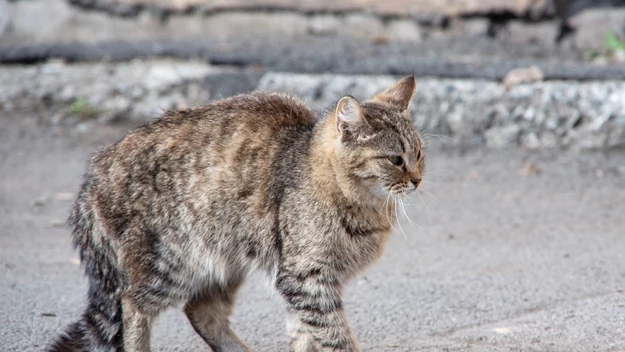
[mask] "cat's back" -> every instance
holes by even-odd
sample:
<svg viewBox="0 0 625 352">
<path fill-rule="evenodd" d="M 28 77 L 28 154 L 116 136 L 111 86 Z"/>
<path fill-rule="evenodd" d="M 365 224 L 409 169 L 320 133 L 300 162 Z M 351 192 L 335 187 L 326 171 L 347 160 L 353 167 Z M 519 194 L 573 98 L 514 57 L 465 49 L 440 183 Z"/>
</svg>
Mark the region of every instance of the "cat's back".
<svg viewBox="0 0 625 352">
<path fill-rule="evenodd" d="M 243 94 L 216 101 L 204 106 L 177 111 L 168 111 L 161 117 L 142 126 L 131 132 L 119 142 L 103 149 L 97 153 L 91 163 L 104 159 L 119 158 L 133 158 L 135 163 L 141 162 L 139 155 L 147 153 L 151 155 L 159 154 L 166 149 L 170 157 L 174 157 L 177 151 L 187 153 L 192 148 L 201 148 L 205 152 L 207 147 L 217 156 L 226 152 L 242 142 L 252 142 L 253 146 L 247 147 L 269 147 L 280 142 L 280 136 L 296 130 L 312 130 L 318 118 L 297 98 L 285 94 L 256 92 L 251 94 Z"/>
<path fill-rule="evenodd" d="M 119 142 L 103 149 L 92 158 L 88 177 L 93 191 L 100 194 L 102 200 L 109 200 L 117 203 L 128 202 L 127 195 L 140 195 L 142 199 L 153 201 L 169 199 L 193 198 L 198 189 L 207 192 L 225 193 L 245 198 L 255 194 L 259 203 L 267 203 L 259 198 L 266 198 L 269 189 L 273 189 L 288 169 L 291 179 L 297 172 L 297 163 L 308 151 L 308 144 L 318 118 L 298 99 L 284 94 L 274 93 L 253 93 L 219 100 L 205 106 L 179 111 L 170 112 L 130 133 Z"/>
<path fill-rule="evenodd" d="M 295 97 L 279 93 L 272 93 L 257 92 L 250 94 L 243 94 L 216 101 L 204 106 L 178 111 L 167 112 L 164 116 L 138 129 L 137 133 L 141 135 L 155 137 L 180 134 L 188 136 L 199 134 L 207 136 L 229 136 L 238 132 L 250 131 L 257 135 L 262 132 L 278 132 L 283 129 L 309 127 L 315 124 L 316 116 L 307 108 L 305 104 Z"/>
<path fill-rule="evenodd" d="M 302 101 L 295 97 L 281 93 L 256 92 L 251 94 L 244 94 L 235 96 L 217 101 L 203 108 L 198 109 L 201 116 L 204 109 L 206 121 L 216 121 L 223 122 L 224 118 L 235 122 L 239 122 L 253 128 L 259 128 L 268 127 L 274 130 L 278 130 L 286 127 L 311 126 L 316 122 L 316 117 Z"/>
</svg>

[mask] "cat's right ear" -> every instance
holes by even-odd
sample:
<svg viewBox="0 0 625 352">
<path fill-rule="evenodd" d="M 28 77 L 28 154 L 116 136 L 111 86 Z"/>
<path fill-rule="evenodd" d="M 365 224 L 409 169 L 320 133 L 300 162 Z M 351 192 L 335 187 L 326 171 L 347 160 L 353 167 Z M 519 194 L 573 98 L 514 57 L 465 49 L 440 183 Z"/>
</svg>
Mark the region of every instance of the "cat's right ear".
<svg viewBox="0 0 625 352">
<path fill-rule="evenodd" d="M 360 105 L 356 100 L 356 99 L 350 96 L 345 96 L 338 102 L 335 113 L 336 119 L 336 129 L 344 138 L 348 132 L 358 128 L 361 124 L 365 123 L 363 114 Z"/>
<path fill-rule="evenodd" d="M 416 87 L 416 81 L 414 76 L 410 76 L 402 79 L 383 92 L 376 95 L 373 99 L 375 101 L 387 104 L 396 107 L 403 111 L 407 111 L 410 107 L 410 103 L 415 93 Z"/>
</svg>

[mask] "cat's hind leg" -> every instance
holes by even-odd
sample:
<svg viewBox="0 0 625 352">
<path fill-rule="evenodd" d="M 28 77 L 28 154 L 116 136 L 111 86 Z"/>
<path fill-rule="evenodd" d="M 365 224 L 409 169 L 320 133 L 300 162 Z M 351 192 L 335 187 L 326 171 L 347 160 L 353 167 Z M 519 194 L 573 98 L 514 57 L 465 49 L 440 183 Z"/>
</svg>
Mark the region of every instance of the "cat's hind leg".
<svg viewBox="0 0 625 352">
<path fill-rule="evenodd" d="M 150 334 L 152 322 L 155 315 L 153 314 L 147 314 L 136 305 L 131 297 L 122 297 L 122 315 L 123 337 L 123 352 L 150 352 Z"/>
<path fill-rule="evenodd" d="M 223 287 L 216 287 L 202 296 L 197 297 L 189 301 L 185 306 L 184 311 L 195 330 L 215 352 L 252 352 L 236 335 L 230 327 L 229 318 L 232 312 L 233 308 L 235 294 L 241 283 L 241 280 Z"/>
</svg>

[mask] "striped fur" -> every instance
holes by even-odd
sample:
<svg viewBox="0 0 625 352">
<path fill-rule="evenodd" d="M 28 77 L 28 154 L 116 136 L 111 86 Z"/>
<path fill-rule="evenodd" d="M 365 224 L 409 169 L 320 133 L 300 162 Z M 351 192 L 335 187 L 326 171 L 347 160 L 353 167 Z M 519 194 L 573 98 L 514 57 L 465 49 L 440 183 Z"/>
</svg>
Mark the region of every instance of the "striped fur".
<svg viewBox="0 0 625 352">
<path fill-rule="evenodd" d="M 346 282 L 380 256 L 394 220 L 394 203 L 386 200 L 389 192 L 401 193 L 416 188 L 424 167 L 421 139 L 409 118 L 408 106 L 416 84 L 411 76 L 368 101 L 360 103 L 349 96 L 325 117 L 318 118 L 297 99 L 281 94 L 257 93 L 232 97 L 199 108 L 170 113 L 134 131 L 119 142 L 94 154 L 69 221 L 90 284 L 86 311 L 48 350 L 52 352 L 71 351 L 149 351 L 150 330 L 153 319 L 166 308 L 181 303 L 192 326 L 214 351 L 250 351 L 228 326 L 236 292 L 250 270 L 265 271 L 288 307 L 287 327 L 291 351 L 359 351 L 358 343 L 348 325 L 340 293 Z M 403 165 L 394 165 L 397 161 L 400 155 Z"/>
</svg>

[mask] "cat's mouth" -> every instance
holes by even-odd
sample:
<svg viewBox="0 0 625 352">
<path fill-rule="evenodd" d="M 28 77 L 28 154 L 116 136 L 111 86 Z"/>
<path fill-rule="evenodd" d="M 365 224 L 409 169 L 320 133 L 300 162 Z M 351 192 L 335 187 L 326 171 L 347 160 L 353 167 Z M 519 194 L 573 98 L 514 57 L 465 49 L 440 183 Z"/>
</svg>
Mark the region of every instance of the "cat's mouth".
<svg viewBox="0 0 625 352">
<path fill-rule="evenodd" d="M 388 189 L 391 193 L 396 195 L 401 194 L 405 194 L 413 191 L 417 189 L 417 187 L 413 185 L 409 184 L 395 184 L 388 188 Z"/>
</svg>

